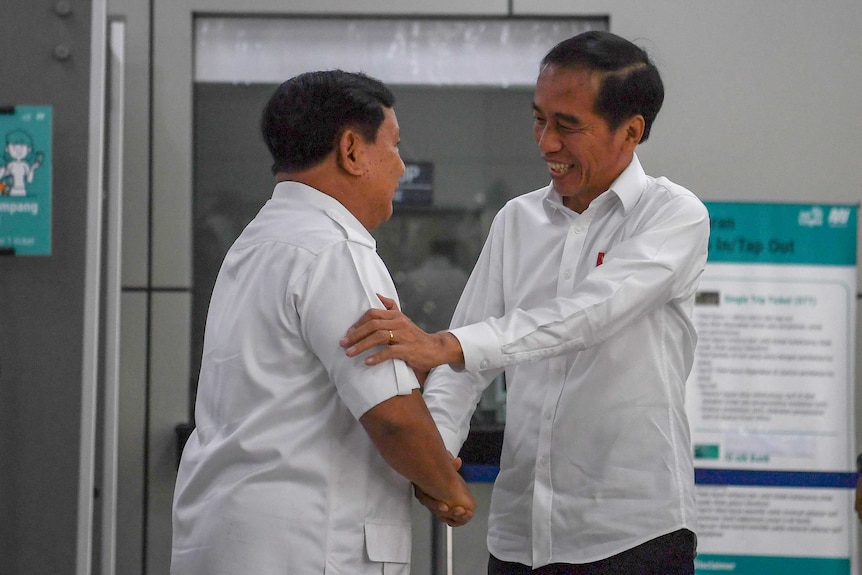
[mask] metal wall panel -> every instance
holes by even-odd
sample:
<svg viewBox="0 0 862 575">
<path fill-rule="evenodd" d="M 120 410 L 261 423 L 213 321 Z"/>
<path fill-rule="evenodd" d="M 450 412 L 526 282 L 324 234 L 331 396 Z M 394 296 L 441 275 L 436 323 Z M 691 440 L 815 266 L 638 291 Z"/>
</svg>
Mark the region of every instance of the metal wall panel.
<svg viewBox="0 0 862 575">
<path fill-rule="evenodd" d="M 175 426 L 188 420 L 190 338 L 186 337 L 190 330 L 191 294 L 182 292 L 156 292 L 152 296 L 149 342 L 150 354 L 150 390 L 148 404 L 147 445 L 148 458 L 147 465 L 147 525 L 146 574 L 162 575 L 169 572 L 171 544 L 171 507 L 177 468 L 177 455 Z"/>
<path fill-rule="evenodd" d="M 62 575 L 75 572 L 80 430 L 87 218 L 90 73 L 91 1 L 72 2 L 68 14 L 51 3 L 28 0 L 4 0 L 0 24 L 0 105 L 32 104 L 53 106 L 53 248 L 51 256 L 26 257 L 0 256 L 0 516 L 0 555 L 4 574 L 51 573 Z"/>
<path fill-rule="evenodd" d="M 138 574 L 143 572 L 144 536 L 144 500 L 146 472 L 146 418 L 147 330 L 148 318 L 147 295 L 142 292 L 125 292 L 122 298 L 121 354 L 120 359 L 122 385 L 119 400 L 119 429 L 117 527 L 117 555 L 116 572 L 120 574 Z"/>
</svg>

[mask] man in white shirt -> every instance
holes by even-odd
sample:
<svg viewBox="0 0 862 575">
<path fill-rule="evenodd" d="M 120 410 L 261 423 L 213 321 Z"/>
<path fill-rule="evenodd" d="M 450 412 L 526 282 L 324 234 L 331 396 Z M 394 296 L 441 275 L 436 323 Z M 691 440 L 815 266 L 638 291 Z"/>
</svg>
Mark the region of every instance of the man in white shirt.
<svg viewBox="0 0 862 575">
<path fill-rule="evenodd" d="M 706 208 L 691 192 L 665 179 L 645 175 L 634 149 L 647 138 L 664 96 L 659 72 L 642 49 L 611 33 L 589 32 L 559 43 L 542 61 L 533 103 L 534 135 L 552 178 L 550 185 L 512 200 L 499 212 L 447 331 L 426 335 L 401 314 L 392 300 L 384 300 L 387 310 L 368 311 L 341 342 L 350 357 L 389 340 L 393 344 L 365 359 L 370 366 L 397 356 L 419 370 L 434 368 L 423 393 L 448 448 L 456 454 L 467 436 L 470 417 L 484 389 L 504 369 L 507 383 L 507 419 L 499 474 L 494 485 L 489 521 L 489 574 L 689 575 L 694 572 L 695 530 L 694 474 L 688 423 L 684 408 L 684 386 L 693 362 L 696 335 L 691 316 L 697 284 L 706 263 L 709 225 Z M 447 508 L 424 496 L 422 501 L 445 518 Z"/>
<path fill-rule="evenodd" d="M 409 574 L 411 550 L 411 484 L 462 512 L 448 515 L 452 525 L 468 522 L 476 505 L 446 449 L 420 395 L 415 373 L 399 359 L 368 366 L 343 354 L 336 341 L 369 305 L 379 305 L 378 294 L 398 298 L 369 231 L 388 219 L 404 165 L 398 152 L 399 132 L 391 91 L 378 81 L 360 74 L 331 71 L 303 74 L 282 84 L 269 100 L 262 117 L 262 133 L 274 159 L 275 191 L 228 251 L 214 288 L 208 315 L 195 411 L 196 428 L 183 450 L 174 499 L 172 573 L 176 575 Z"/>
</svg>

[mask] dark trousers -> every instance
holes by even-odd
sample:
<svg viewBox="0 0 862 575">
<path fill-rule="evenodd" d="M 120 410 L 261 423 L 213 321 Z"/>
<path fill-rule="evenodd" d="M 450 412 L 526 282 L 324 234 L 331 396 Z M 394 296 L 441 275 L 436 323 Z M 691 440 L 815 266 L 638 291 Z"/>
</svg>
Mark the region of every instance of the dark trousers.
<svg viewBox="0 0 862 575">
<path fill-rule="evenodd" d="M 694 559 L 696 555 L 696 537 L 693 532 L 683 529 L 654 539 L 611 557 L 591 563 L 579 564 L 554 563 L 536 569 L 517 563 L 504 562 L 491 555 L 488 566 L 488 575 L 694 575 Z"/>
</svg>

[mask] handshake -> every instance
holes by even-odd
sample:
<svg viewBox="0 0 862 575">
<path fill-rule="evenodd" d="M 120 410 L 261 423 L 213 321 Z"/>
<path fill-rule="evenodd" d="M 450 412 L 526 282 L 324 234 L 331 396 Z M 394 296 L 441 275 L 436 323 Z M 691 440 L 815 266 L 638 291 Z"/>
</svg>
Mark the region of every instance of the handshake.
<svg viewBox="0 0 862 575">
<path fill-rule="evenodd" d="M 414 483 L 414 494 L 418 501 L 442 521 L 448 525 L 454 527 L 463 526 L 471 520 L 474 514 L 476 503 L 471 493 L 467 489 L 464 500 L 451 504 L 435 499 L 426 493 Z M 460 458 L 453 457 L 452 462 L 457 472 L 463 463 Z"/>
</svg>

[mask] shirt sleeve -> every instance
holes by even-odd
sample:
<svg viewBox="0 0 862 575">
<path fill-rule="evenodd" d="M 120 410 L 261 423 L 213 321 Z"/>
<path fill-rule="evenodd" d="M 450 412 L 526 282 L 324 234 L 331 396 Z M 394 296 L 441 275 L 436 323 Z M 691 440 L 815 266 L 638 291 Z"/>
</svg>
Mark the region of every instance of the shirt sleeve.
<svg viewBox="0 0 862 575">
<path fill-rule="evenodd" d="M 453 454 L 458 454 L 469 432 L 470 420 L 484 391 L 502 369 L 478 371 L 455 370 L 446 365 L 433 369 L 424 386 L 423 396 L 447 448 Z M 503 293 L 500 283 L 502 260 L 498 257 L 501 252 L 500 240 L 503 236 L 503 223 L 499 218 L 495 218 L 487 239 L 456 307 L 451 324 L 452 328 L 480 321 L 492 316 L 499 316 L 504 312 Z M 475 324 L 476 331 L 490 329 L 481 324 Z M 460 329 L 451 329 L 452 333 L 457 333 Z M 481 341 L 481 335 L 476 338 Z"/>
<path fill-rule="evenodd" d="M 339 343 L 350 326 L 370 308 L 383 308 L 377 293 L 398 300 L 394 285 L 387 270 L 374 249 L 351 241 L 345 241 L 330 247 L 316 257 L 304 277 L 305 285 L 298 292 L 296 306 L 299 312 L 303 337 L 314 354 L 319 358 L 335 385 L 339 395 L 357 420 L 367 411 L 378 404 L 397 395 L 408 395 L 419 386 L 414 373 L 403 361 L 395 360 L 372 366 L 365 365 L 364 358 L 373 351 L 354 358 L 347 357 Z"/>
<path fill-rule="evenodd" d="M 691 297 L 705 266 L 709 231 L 708 213 L 702 203 L 693 196 L 681 195 L 673 198 L 643 222 L 636 233 L 615 245 L 605 255 L 603 264 L 592 269 L 576 288 L 574 297 L 556 298 L 541 306 L 526 310 L 516 309 L 479 318 L 465 310 L 454 319 L 451 331 L 460 341 L 465 356 L 465 370 L 477 372 L 525 362 L 533 362 L 590 347 L 605 340 L 658 306 Z M 482 270 L 477 270 L 480 274 L 491 273 L 491 278 L 470 278 L 475 291 L 464 305 L 476 304 L 477 298 L 490 297 L 501 288 L 494 285 L 493 264 Z M 490 261 L 503 262 L 502 240 L 490 238 L 491 244 L 486 246 Z M 500 235 L 505 232 L 500 225 L 496 231 Z"/>
</svg>

